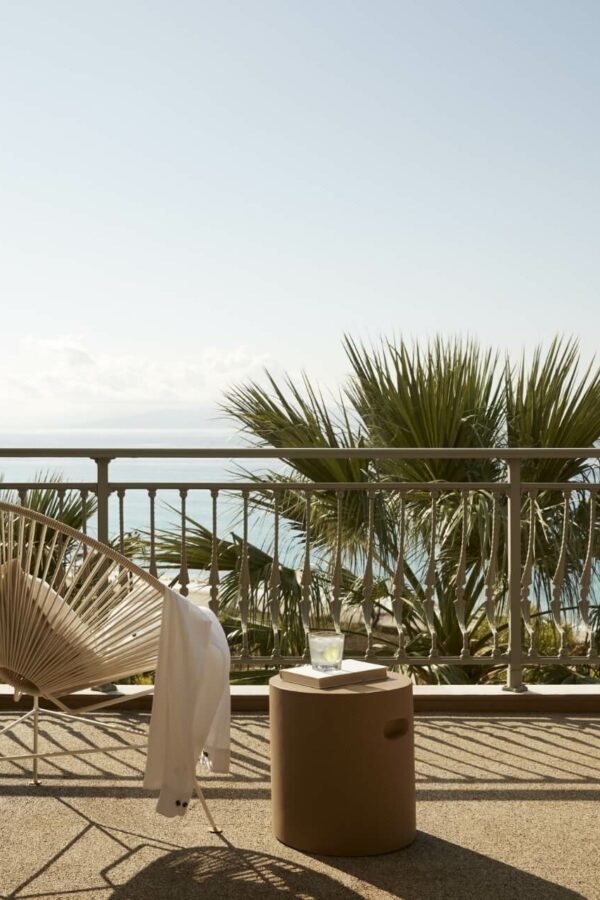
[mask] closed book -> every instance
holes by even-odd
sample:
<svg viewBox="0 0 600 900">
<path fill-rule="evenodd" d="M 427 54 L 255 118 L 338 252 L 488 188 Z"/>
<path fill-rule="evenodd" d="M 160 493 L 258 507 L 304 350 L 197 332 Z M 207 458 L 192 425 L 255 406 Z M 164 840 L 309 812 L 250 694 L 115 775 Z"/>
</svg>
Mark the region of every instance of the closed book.
<svg viewBox="0 0 600 900">
<path fill-rule="evenodd" d="M 280 677 L 285 681 L 320 689 L 339 687 L 347 685 L 383 680 L 387 678 L 387 666 L 374 664 L 352 659 L 344 659 L 341 669 L 328 672 L 315 669 L 310 665 L 304 665 L 280 671 Z"/>
</svg>

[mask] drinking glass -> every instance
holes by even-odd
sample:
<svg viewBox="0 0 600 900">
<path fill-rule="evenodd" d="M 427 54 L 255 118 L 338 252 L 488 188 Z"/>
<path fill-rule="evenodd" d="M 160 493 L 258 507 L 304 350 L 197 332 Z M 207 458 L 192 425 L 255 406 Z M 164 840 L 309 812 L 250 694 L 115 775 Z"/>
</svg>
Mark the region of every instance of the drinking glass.
<svg viewBox="0 0 600 900">
<path fill-rule="evenodd" d="M 343 656 L 344 640 L 344 635 L 336 632 L 315 632 L 309 634 L 309 645 L 311 662 L 312 668 L 322 671 L 333 671 L 341 669 Z"/>
</svg>

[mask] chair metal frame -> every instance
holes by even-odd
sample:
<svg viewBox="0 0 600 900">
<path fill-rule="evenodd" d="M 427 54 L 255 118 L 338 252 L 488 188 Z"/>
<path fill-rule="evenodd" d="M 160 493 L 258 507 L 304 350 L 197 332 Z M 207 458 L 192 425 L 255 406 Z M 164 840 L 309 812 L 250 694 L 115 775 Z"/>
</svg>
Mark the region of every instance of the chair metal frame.
<svg viewBox="0 0 600 900">
<path fill-rule="evenodd" d="M 34 611 L 37 645 L 44 649 L 43 630 L 64 630 L 69 640 L 81 641 L 82 631 L 100 649 L 109 645 L 104 636 L 93 635 L 91 627 L 106 610 L 116 613 L 117 626 L 114 630 L 117 649 L 112 648 L 108 666 L 101 665 L 94 671 L 94 658 L 89 660 L 82 649 L 80 664 L 63 675 L 64 685 L 60 688 L 60 661 L 52 660 L 47 675 L 58 687 L 56 692 L 35 684 L 27 678 L 7 679 L 6 666 L 2 666 L 2 653 L 11 642 L 0 644 L 0 668 L 4 669 L 3 676 L 14 689 L 16 701 L 23 695 L 32 696 L 32 708 L 0 729 L 0 737 L 26 722 L 32 725 L 31 753 L 0 755 L 0 762 L 21 763 L 32 760 L 32 784 L 40 785 L 39 762 L 61 757 L 81 757 L 96 753 L 105 754 L 134 749 L 146 749 L 147 743 L 127 742 L 107 746 L 45 752 L 39 750 L 40 717 L 91 724 L 112 730 L 132 733 L 129 727 L 87 719 L 85 715 L 117 706 L 127 700 L 127 696 L 119 695 L 72 709 L 60 698 L 76 690 L 91 689 L 102 683 L 155 668 L 163 604 L 166 599 L 164 584 L 112 548 L 60 522 L 26 507 L 0 502 L 0 568 L 17 562 L 21 568 L 25 562 L 26 583 L 13 579 L 15 588 L 17 609 L 26 616 Z M 195 790 L 212 832 L 221 833 L 211 813 L 197 778 Z M 122 608 L 119 604 L 136 599 L 135 586 L 145 585 L 140 597 L 141 609 L 136 606 Z M 139 620 L 142 634 L 137 655 L 134 638 L 127 635 Z M 54 558 L 55 568 L 51 584 L 37 575 L 49 573 L 48 555 Z M 66 587 L 65 594 L 70 608 L 66 609 L 66 600 L 52 589 L 55 581 Z M 26 670 L 26 651 L 12 654 L 20 662 L 19 672 Z M 85 589 L 93 582 L 95 574 L 95 599 L 86 601 Z M 89 628 L 84 628 L 84 620 L 72 618 L 80 609 L 88 614 Z M 2 605 L 3 596 L 0 592 L 0 633 L 6 623 L 3 618 Z M 40 708 L 40 697 L 53 704 L 57 709 Z M 49 538 L 50 552 L 44 559 L 43 542 Z M 138 693 L 138 697 L 153 694 L 153 687 Z M 151 626 L 146 625 L 145 612 L 151 612 Z M 73 561 L 78 558 L 83 561 L 79 571 Z M 118 654 L 119 642 L 123 651 L 122 666 Z M 4 580 L 11 577 L 5 569 Z M 83 585 L 76 587 L 82 577 Z"/>
</svg>

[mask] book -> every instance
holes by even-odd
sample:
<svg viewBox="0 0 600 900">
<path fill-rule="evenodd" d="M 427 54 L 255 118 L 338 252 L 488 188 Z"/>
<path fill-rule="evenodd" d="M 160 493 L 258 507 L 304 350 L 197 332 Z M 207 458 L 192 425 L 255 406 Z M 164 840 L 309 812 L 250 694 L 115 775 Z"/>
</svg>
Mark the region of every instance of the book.
<svg viewBox="0 0 600 900">
<path fill-rule="evenodd" d="M 314 669 L 310 664 L 281 670 L 279 674 L 282 680 L 318 689 L 341 687 L 346 685 L 364 683 L 387 679 L 387 666 L 374 664 L 352 659 L 343 659 L 341 669 L 327 672 Z"/>
</svg>

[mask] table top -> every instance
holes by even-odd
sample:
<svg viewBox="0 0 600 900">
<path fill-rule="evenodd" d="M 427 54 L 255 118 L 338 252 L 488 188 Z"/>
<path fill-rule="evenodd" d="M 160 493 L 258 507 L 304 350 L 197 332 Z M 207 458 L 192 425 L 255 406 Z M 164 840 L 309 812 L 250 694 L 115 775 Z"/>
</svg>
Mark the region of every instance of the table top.
<svg viewBox="0 0 600 900">
<path fill-rule="evenodd" d="M 364 683 L 346 685 L 341 687 L 323 688 L 316 688 L 284 680 L 278 675 L 271 678 L 269 682 L 271 688 L 278 690 L 290 691 L 296 693 L 302 693 L 320 696 L 354 696 L 358 694 L 376 694 L 389 691 L 411 688 L 412 684 L 409 678 L 403 675 L 389 672 L 387 678 L 383 680 Z"/>
</svg>

